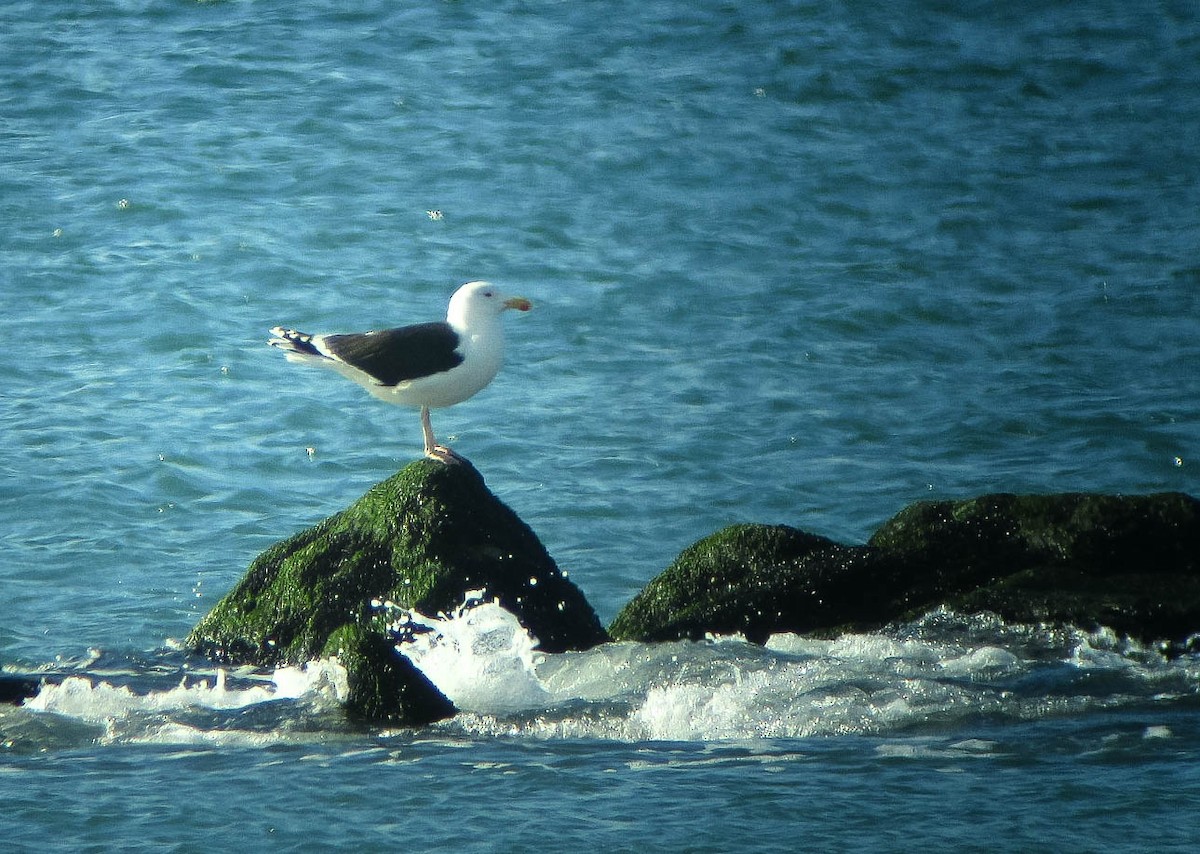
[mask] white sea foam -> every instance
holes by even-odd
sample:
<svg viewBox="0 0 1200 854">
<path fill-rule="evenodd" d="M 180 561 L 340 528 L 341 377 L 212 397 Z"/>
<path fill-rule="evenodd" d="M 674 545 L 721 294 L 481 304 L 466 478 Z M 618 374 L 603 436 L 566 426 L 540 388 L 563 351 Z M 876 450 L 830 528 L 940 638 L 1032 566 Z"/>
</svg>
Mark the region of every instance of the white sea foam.
<svg viewBox="0 0 1200 854">
<path fill-rule="evenodd" d="M 274 671 L 267 680 L 241 687 L 230 687 L 227 672 L 223 669 L 216 670 L 212 679 L 184 676 L 179 684 L 169 689 L 140 693 L 125 685 L 114 685 L 105 681 L 94 681 L 81 676 L 71 676 L 58 683 L 44 685 L 39 693 L 25 702 L 25 708 L 40 712 L 48 712 L 92 723 L 105 723 L 141 714 L 162 714 L 191 709 L 234 710 L 272 701 L 308 697 L 335 702 L 344 702 L 348 692 L 345 670 L 335 662 L 325 660 L 308 663 L 302 667 L 282 667 Z"/>
<path fill-rule="evenodd" d="M 477 591 L 452 613 L 432 617 L 379 602 L 400 642 L 397 646 L 461 709 L 457 717 L 441 725 L 448 732 L 542 738 L 600 738 L 621 740 L 720 741 L 840 734 L 885 734 L 914 728 L 952 726 L 966 715 L 1033 720 L 1122 703 L 1122 697 L 1200 694 L 1200 663 L 1193 659 L 1172 661 L 1109 634 L 981 624 L 940 632 L 950 614 L 890 632 L 848 634 L 825 640 L 780 633 L 761 648 L 732 635 L 699 642 L 612 643 L 581 652 L 546 655 L 513 615 Z M 185 744 L 234 742 L 252 744 L 303 737 L 304 727 L 288 729 L 293 710 L 270 711 L 279 700 L 299 701 L 299 710 L 334 708 L 348 697 L 345 671 L 333 662 L 314 662 L 302 668 L 282 668 L 269 675 L 218 671 L 159 690 L 135 689 L 119 683 L 74 677 L 46 687 L 25 707 L 103 727 L 103 738 Z M 1106 692 L 1071 690 L 1081 671 L 1105 678 Z M 221 712 L 239 712 L 234 727 Z"/>
<path fill-rule="evenodd" d="M 534 651 L 538 641 L 520 625 L 516 617 L 493 601 L 476 604 L 482 592 L 473 592 L 454 614 L 431 617 L 405 609 L 395 609 L 396 626 L 422 628 L 400 649 L 460 710 L 501 714 L 545 706 L 551 697 L 538 678 L 535 668 L 536 660 L 542 656 Z"/>
<path fill-rule="evenodd" d="M 521 678 L 508 703 L 489 698 L 487 687 L 451 725 L 481 734 L 694 741 L 891 732 L 906 727 L 948 725 L 963 716 L 996 715 L 1028 720 L 1077 711 L 1104 698 L 1081 697 L 1060 702 L 1021 688 L 1022 680 L 1039 669 L 1043 675 L 1033 685 L 1069 683 L 1077 668 L 1099 668 L 1127 679 L 1131 675 L 1187 686 L 1191 671 L 1155 658 L 1144 661 L 1108 647 L 1110 639 L 1079 633 L 1040 632 L 1035 628 L 978 625 L 976 636 L 948 641 L 920 638 L 919 632 L 847 634 L 831 641 L 776 634 L 763 649 L 736 637 L 660 644 L 619 643 L 562 655 L 542 655 L 510 642 L 514 632 L 524 636 L 517 623 L 493 605 L 472 628 L 463 613 L 437 622 L 431 645 L 442 654 L 419 660 L 436 682 L 464 690 L 475 674 L 490 668 L 505 673 L 497 656 Z M 501 642 L 472 649 L 473 639 L 486 632 L 485 626 L 498 632 Z"/>
<path fill-rule="evenodd" d="M 639 737 L 674 740 L 799 737 L 823 734 L 873 733 L 928 719 L 950 706 L 970 701 L 977 707 L 986 700 L 970 687 L 932 678 L 896 675 L 886 661 L 877 659 L 865 666 L 866 661 L 822 657 L 803 661 L 784 661 L 717 684 L 676 682 L 649 688 L 644 701 L 631 716 L 632 733 Z"/>
</svg>

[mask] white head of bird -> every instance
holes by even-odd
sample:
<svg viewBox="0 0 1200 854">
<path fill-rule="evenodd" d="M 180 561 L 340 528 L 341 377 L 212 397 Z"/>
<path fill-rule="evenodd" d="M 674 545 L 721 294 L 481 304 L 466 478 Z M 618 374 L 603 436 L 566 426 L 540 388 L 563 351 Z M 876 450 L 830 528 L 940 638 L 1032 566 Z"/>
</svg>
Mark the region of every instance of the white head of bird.
<svg viewBox="0 0 1200 854">
<path fill-rule="evenodd" d="M 458 331 L 468 331 L 491 322 L 507 309 L 515 309 L 521 311 L 530 311 L 531 305 L 527 299 L 516 297 L 510 298 L 505 296 L 497 286 L 485 281 L 475 281 L 461 286 L 453 295 L 449 303 L 447 314 L 447 322 Z"/>
</svg>

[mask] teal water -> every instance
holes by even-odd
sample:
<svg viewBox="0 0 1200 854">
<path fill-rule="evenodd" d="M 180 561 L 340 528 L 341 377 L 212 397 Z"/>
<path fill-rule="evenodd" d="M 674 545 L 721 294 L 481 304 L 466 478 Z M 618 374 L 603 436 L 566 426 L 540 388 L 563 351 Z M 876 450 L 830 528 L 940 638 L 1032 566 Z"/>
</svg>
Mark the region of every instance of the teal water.
<svg viewBox="0 0 1200 854">
<path fill-rule="evenodd" d="M 854 543 L 912 500 L 1000 491 L 1198 491 L 1200 440 L 1200 17 L 1193 3 L 636 3 L 12 2 L 0 8 L 0 330 L 6 365 L 0 398 L 0 663 L 11 669 L 84 670 L 92 680 L 33 709 L 0 710 L 4 837 L 19 848 L 152 849 L 386 847 L 417 838 L 427 850 L 522 850 L 558 837 L 563 849 L 643 847 L 649 837 L 667 849 L 954 850 L 1189 850 L 1196 834 L 1199 663 L 1165 661 L 1113 638 L 958 622 L 950 616 L 825 648 L 782 637 L 765 652 L 731 642 L 534 660 L 529 692 L 502 702 L 483 691 L 477 708 L 428 733 L 367 732 L 348 725 L 320 687 L 269 700 L 251 692 L 267 677 L 241 674 L 232 699 L 174 646 L 264 547 L 344 506 L 421 452 L 416 413 L 379 405 L 349 383 L 287 364 L 264 344 L 270 325 L 339 332 L 437 318 L 458 283 L 486 277 L 536 303 L 529 316 L 508 317 L 508 364 L 489 390 L 435 417 L 435 428 L 534 529 L 606 621 L 685 546 L 731 521 L 781 522 Z"/>
</svg>

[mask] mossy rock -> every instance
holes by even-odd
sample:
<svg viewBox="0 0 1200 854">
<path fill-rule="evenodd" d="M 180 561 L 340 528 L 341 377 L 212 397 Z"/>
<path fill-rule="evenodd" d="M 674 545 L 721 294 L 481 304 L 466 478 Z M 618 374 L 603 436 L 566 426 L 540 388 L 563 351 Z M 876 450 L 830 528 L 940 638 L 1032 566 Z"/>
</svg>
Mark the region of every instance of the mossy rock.
<svg viewBox="0 0 1200 854">
<path fill-rule="evenodd" d="M 904 558 L 905 562 L 938 580 L 937 602 L 964 612 L 992 611 L 1013 622 L 1072 624 L 1087 628 L 1105 627 L 1146 641 L 1164 640 L 1178 646 L 1200 629 L 1200 502 L 1182 492 L 1126 496 L 1079 493 L 1047 495 L 992 494 L 965 501 L 923 502 L 911 505 L 879 529 L 868 544 Z"/>
<path fill-rule="evenodd" d="M 420 726 L 448 718 L 456 713 L 455 707 L 409 659 L 398 652 L 392 640 L 362 625 L 346 624 L 335 631 L 326 644 L 321 657 L 336 657 L 347 670 L 349 691 L 346 707 L 351 716 L 373 722 L 383 721 L 401 726 Z"/>
<path fill-rule="evenodd" d="M 463 603 L 466 592 L 481 589 L 515 615 L 548 652 L 586 649 L 607 640 L 607 635 L 582 593 L 564 576 L 530 528 L 488 490 L 480 474 L 467 462 L 451 465 L 421 459 L 371 489 L 349 508 L 273 546 L 254 560 L 244 576 L 193 629 L 187 646 L 216 660 L 265 666 L 308 661 L 325 653 L 332 637 L 347 627 L 364 627 L 388 641 L 378 603 L 388 602 L 428 614 L 449 613 Z M 355 661 L 379 660 L 357 652 Z M 360 652 L 368 648 L 358 640 L 351 646 Z M 365 703 L 363 709 L 377 709 L 377 704 Z"/>
<path fill-rule="evenodd" d="M 847 611 L 832 600 L 837 578 L 846 576 L 868 556 L 827 539 L 788 526 L 745 524 L 731 526 L 703 539 L 683 551 L 664 572 L 655 578 L 618 614 L 608 630 L 614 639 L 647 642 L 702 638 L 709 634 L 741 633 L 753 642 L 763 642 L 772 633 L 784 631 L 805 632 L 843 621 Z"/>
<path fill-rule="evenodd" d="M 1143 640 L 1165 640 L 1178 649 L 1200 628 L 1200 502 L 1184 494 L 1121 496 L 1070 493 L 1044 496 L 989 495 L 963 501 L 921 502 L 910 506 L 880 528 L 865 546 L 843 545 L 785 526 L 741 525 L 727 528 L 690 546 L 623 609 L 609 629 L 614 639 L 660 641 L 739 632 L 757 643 L 776 631 L 829 636 L 845 631 L 863 631 L 913 619 L 941 605 L 965 612 L 991 611 L 1015 622 L 1054 622 L 1091 628 L 1105 626 Z"/>
</svg>

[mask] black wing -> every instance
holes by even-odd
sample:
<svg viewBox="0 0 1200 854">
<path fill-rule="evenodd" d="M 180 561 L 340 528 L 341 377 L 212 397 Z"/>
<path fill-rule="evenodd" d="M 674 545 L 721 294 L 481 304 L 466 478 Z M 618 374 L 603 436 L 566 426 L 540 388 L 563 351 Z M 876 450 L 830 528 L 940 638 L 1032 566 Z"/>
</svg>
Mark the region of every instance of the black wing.
<svg viewBox="0 0 1200 854">
<path fill-rule="evenodd" d="M 366 333 L 324 335 L 323 343 L 327 350 L 346 363 L 368 374 L 380 384 L 389 386 L 447 371 L 463 362 L 463 357 L 455 351 L 460 342 L 458 334 L 446 322 L 433 322 Z"/>
</svg>

